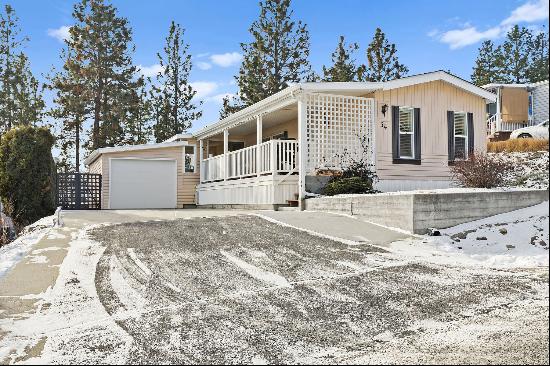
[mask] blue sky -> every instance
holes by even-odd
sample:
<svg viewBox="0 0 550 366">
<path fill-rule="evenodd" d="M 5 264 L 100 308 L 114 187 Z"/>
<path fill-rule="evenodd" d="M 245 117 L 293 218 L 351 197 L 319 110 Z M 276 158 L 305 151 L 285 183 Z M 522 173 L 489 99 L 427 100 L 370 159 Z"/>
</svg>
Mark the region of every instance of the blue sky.
<svg viewBox="0 0 550 366">
<path fill-rule="evenodd" d="M 443 69 L 469 80 L 479 44 L 485 39 L 499 40 L 511 24 L 517 23 L 537 29 L 548 25 L 548 2 L 537 0 L 471 0 L 449 1 L 424 0 L 410 1 L 400 0 L 389 2 L 357 0 L 320 1 L 308 0 L 293 0 L 294 17 L 308 24 L 311 38 L 311 63 L 316 71 L 320 72 L 322 65 L 330 63 L 330 56 L 341 34 L 349 41 L 358 42 L 361 48 L 354 57 L 360 62 L 365 62 L 365 50 L 377 26 L 381 27 L 391 42 L 397 43 L 399 59 L 409 67 L 411 74 Z M 163 0 L 149 1 L 113 0 L 121 15 L 128 18 L 133 30 L 136 49 L 134 61 L 145 73 L 154 71 L 157 66 L 156 53 L 161 49 L 172 19 L 186 28 L 185 39 L 189 43 L 194 63 L 191 79 L 198 91 L 198 97 L 203 100 L 204 117 L 193 125 L 193 130 L 217 120 L 221 96 L 237 92 L 233 77 L 237 72 L 240 62 L 240 50 L 239 43 L 250 39 L 248 28 L 258 15 L 258 2 L 253 0 L 216 1 L 212 0 Z M 23 33 L 30 37 L 25 50 L 30 58 L 33 71 L 41 77 L 54 66 L 59 66 L 59 56 L 66 27 L 71 25 L 72 0 L 51 0 L 47 1 L 16 0 L 9 2 L 18 14 Z"/>
</svg>

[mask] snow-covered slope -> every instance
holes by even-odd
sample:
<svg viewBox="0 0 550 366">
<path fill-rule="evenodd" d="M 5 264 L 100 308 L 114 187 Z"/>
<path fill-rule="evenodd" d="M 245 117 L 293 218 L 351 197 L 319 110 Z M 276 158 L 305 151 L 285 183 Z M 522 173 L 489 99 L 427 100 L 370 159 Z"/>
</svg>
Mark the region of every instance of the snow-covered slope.
<svg viewBox="0 0 550 366">
<path fill-rule="evenodd" d="M 490 217 L 441 230 L 441 236 L 427 236 L 414 238 L 392 244 L 395 250 L 411 257 L 424 258 L 435 262 L 494 267 L 536 267 L 549 265 L 549 202 L 544 202 L 538 205 Z"/>
<path fill-rule="evenodd" d="M 505 153 L 490 153 L 489 155 L 503 159 L 512 163 L 515 168 L 506 179 L 506 185 L 511 187 L 528 188 L 544 188 L 548 189 L 549 185 L 549 151 L 539 151 L 541 152 Z"/>
</svg>

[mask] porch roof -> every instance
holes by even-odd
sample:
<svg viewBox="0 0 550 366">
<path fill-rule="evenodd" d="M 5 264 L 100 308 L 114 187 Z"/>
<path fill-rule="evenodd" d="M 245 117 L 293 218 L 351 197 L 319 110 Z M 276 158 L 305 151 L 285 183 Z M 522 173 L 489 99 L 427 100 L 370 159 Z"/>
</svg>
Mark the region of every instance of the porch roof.
<svg viewBox="0 0 550 366">
<path fill-rule="evenodd" d="M 480 97 L 493 102 L 496 100 L 496 95 L 465 80 L 444 71 L 436 71 L 427 73 L 420 74 L 384 82 L 307 82 L 294 84 L 279 92 L 225 118 L 203 128 L 192 134 L 198 139 L 203 139 L 218 134 L 227 128 L 231 128 L 254 119 L 257 115 L 266 114 L 296 103 L 300 94 L 305 92 L 316 93 L 322 93 L 355 96 L 361 96 L 379 90 L 390 90 L 428 82 L 441 80 Z"/>
</svg>

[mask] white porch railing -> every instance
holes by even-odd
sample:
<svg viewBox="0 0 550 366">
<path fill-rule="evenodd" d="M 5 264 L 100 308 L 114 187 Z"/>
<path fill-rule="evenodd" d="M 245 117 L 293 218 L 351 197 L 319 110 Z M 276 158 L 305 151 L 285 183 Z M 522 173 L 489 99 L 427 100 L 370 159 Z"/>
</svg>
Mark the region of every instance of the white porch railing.
<svg viewBox="0 0 550 366">
<path fill-rule="evenodd" d="M 487 120 L 488 129 L 487 131 L 488 135 L 493 135 L 497 130 L 497 120 L 498 116 L 496 113 L 495 115 L 489 116 L 489 118 Z"/>
<path fill-rule="evenodd" d="M 203 169 L 204 175 L 204 181 L 209 181 L 224 180 L 224 155 L 220 155 L 214 157 L 208 158 L 204 160 L 200 163 L 200 169 Z"/>
<path fill-rule="evenodd" d="M 508 122 L 502 121 L 502 115 L 496 114 L 488 117 L 487 121 L 488 127 L 488 134 L 493 135 L 497 132 L 510 132 L 520 128 L 527 127 L 529 124 L 526 122 Z"/>
<path fill-rule="evenodd" d="M 298 166 L 298 142 L 289 140 L 272 140 L 256 145 L 203 160 L 200 167 L 203 171 L 203 178 L 202 182 L 208 182 L 249 177 L 253 176 L 270 174 L 289 173 L 297 170 Z"/>
</svg>

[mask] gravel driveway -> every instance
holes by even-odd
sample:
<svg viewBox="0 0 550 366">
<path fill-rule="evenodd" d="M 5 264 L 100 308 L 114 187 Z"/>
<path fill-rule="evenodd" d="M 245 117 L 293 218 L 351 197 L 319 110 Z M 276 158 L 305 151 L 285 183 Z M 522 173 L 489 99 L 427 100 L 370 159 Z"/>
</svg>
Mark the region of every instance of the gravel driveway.
<svg viewBox="0 0 550 366">
<path fill-rule="evenodd" d="M 445 266 L 416 261 L 368 244 L 351 245 L 315 236 L 252 216 L 236 216 L 122 224 L 96 228 L 90 236 L 106 248 L 99 259 L 95 276 L 95 285 L 99 299 L 109 315 L 130 336 L 125 363 L 548 363 L 548 269 L 524 271 L 503 271 L 457 266 Z M 104 342 L 99 346 L 89 339 L 77 347 L 105 347 L 105 353 L 113 351 Z M 102 362 L 83 357 L 79 361 Z M 66 344 L 67 350 L 76 345 Z"/>
</svg>

